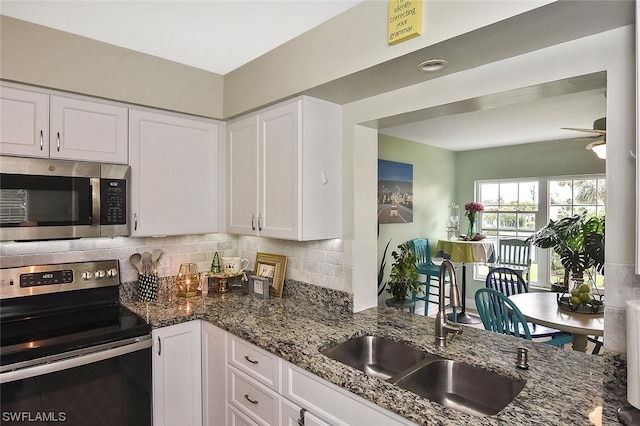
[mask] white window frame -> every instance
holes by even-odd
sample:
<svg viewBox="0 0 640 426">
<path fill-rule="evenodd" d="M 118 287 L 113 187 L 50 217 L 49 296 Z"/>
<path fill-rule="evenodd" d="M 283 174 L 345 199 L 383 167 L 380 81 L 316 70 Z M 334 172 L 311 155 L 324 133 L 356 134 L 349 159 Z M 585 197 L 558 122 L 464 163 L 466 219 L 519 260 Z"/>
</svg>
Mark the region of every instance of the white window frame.
<svg viewBox="0 0 640 426">
<path fill-rule="evenodd" d="M 551 208 L 549 196 L 549 191 L 550 181 L 571 180 L 606 179 L 605 174 L 582 174 L 580 175 L 552 176 L 544 177 L 524 177 L 508 179 L 488 179 L 475 181 L 475 186 L 474 196 L 475 202 L 481 202 L 480 199 L 481 192 L 479 187 L 483 184 L 498 184 L 529 182 L 538 181 L 538 211 L 530 212 L 535 214 L 536 229 L 540 229 L 548 223 Z M 532 287 L 537 288 L 550 289 L 550 250 L 531 247 L 536 252 L 532 254 L 532 265 L 537 264 L 537 282 L 532 282 Z M 484 281 L 486 274 L 481 272 L 487 270 L 481 265 L 474 265 L 474 280 Z M 482 220 L 478 220 L 478 232 L 483 233 Z"/>
</svg>

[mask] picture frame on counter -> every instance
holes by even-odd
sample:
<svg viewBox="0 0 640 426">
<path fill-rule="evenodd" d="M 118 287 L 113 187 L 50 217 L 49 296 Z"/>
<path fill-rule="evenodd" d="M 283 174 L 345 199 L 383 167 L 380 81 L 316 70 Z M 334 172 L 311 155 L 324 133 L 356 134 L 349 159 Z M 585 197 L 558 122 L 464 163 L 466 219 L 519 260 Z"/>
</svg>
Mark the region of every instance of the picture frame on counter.
<svg viewBox="0 0 640 426">
<path fill-rule="evenodd" d="M 249 294 L 255 297 L 259 298 L 268 299 L 270 294 L 270 279 L 266 277 L 262 277 L 254 275 L 249 276 L 248 288 Z"/>
<path fill-rule="evenodd" d="M 254 275 L 260 277 L 270 279 L 269 290 L 270 296 L 275 297 L 282 297 L 284 285 L 284 281 L 287 265 L 287 256 L 258 252 L 256 255 L 256 259 L 254 269 Z"/>
</svg>

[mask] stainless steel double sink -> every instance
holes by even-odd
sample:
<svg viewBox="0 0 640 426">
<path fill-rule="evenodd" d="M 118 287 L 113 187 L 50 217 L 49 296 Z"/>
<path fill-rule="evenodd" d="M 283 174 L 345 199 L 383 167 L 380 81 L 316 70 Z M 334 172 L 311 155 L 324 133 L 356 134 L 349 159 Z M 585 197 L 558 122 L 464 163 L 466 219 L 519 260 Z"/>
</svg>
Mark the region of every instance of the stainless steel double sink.
<svg viewBox="0 0 640 426">
<path fill-rule="evenodd" d="M 378 336 L 362 336 L 351 339 L 320 351 L 323 355 L 359 370 L 372 377 L 376 377 L 448 407 L 472 415 L 482 417 L 496 414 L 513 401 L 525 385 L 525 381 L 512 378 L 458 361 L 446 359 L 414 348 L 408 345 Z"/>
</svg>

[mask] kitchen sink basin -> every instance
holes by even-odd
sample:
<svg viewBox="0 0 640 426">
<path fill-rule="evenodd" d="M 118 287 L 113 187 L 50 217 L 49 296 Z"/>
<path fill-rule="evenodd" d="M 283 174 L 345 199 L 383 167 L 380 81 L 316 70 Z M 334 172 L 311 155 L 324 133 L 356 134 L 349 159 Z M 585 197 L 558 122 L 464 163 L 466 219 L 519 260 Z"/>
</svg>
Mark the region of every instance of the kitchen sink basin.
<svg viewBox="0 0 640 426">
<path fill-rule="evenodd" d="M 525 380 L 518 380 L 461 362 L 447 359 L 414 348 L 405 344 L 377 336 L 363 336 L 350 339 L 320 352 L 326 356 L 361 371 L 370 376 L 379 378 L 430 400 L 470 415 L 482 417 L 496 414 L 513 401 L 525 385 Z"/>
<path fill-rule="evenodd" d="M 395 385 L 448 407 L 476 416 L 486 416 L 496 414 L 513 401 L 525 385 L 525 381 L 517 380 L 461 362 L 445 359 L 439 359 L 427 363 L 395 381 Z"/>
<path fill-rule="evenodd" d="M 326 356 L 350 366 L 363 372 L 370 376 L 379 378 L 383 380 L 387 380 L 414 366 L 427 357 L 426 353 L 399 342 L 376 336 L 364 336 L 351 339 L 320 352 Z"/>
</svg>

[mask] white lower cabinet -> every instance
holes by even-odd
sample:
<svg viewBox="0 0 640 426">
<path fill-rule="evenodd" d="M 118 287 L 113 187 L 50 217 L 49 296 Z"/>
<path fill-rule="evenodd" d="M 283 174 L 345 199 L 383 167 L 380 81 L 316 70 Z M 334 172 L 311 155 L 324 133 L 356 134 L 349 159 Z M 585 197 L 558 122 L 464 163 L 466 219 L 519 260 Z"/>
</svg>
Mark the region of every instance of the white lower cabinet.
<svg viewBox="0 0 640 426">
<path fill-rule="evenodd" d="M 283 388 L 282 395 L 295 404 L 307 410 L 311 416 L 316 416 L 329 424 L 338 426 L 361 425 L 409 425 L 414 424 L 409 421 L 368 401 L 287 362 L 283 362 Z"/>
<path fill-rule="evenodd" d="M 152 333 L 153 341 L 153 356 L 152 360 L 153 382 L 153 426 L 196 425 L 202 425 L 201 334 L 201 321 L 191 321 L 185 323 L 154 329 Z"/>
<path fill-rule="evenodd" d="M 303 426 L 414 425 L 410 421 L 287 362 L 275 355 L 204 321 L 198 320 L 153 330 L 153 426 L 175 425 L 238 426 Z"/>
<path fill-rule="evenodd" d="M 229 422 L 225 419 L 226 383 L 225 373 L 226 369 L 226 338 L 227 332 L 205 321 L 202 321 L 202 380 L 203 424 L 207 426 L 226 426 Z"/>
</svg>

